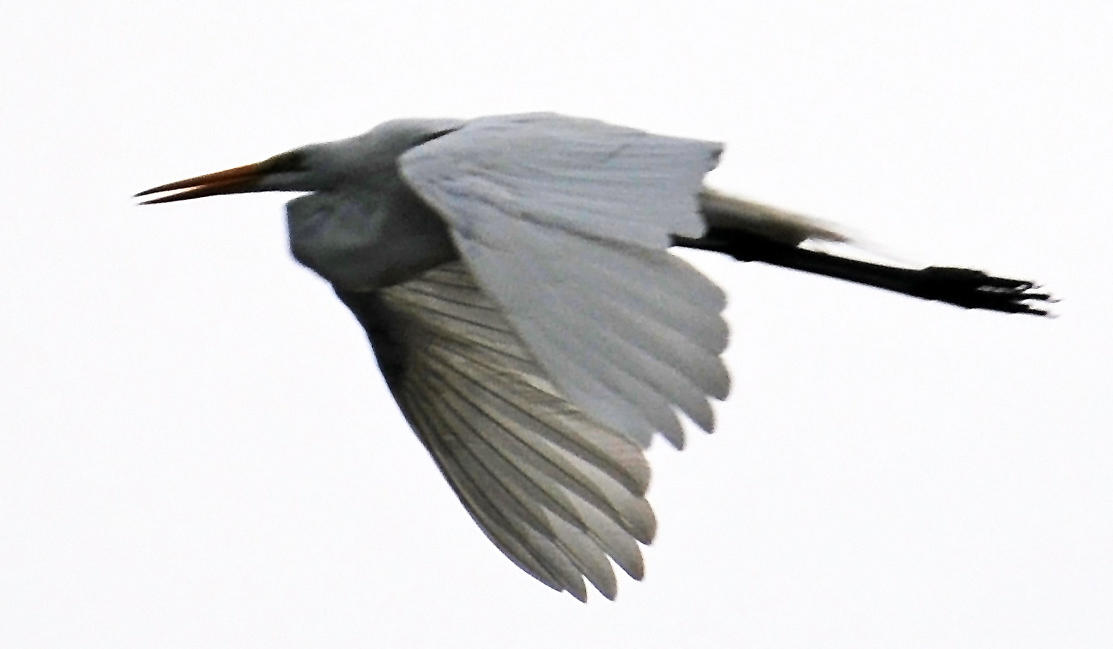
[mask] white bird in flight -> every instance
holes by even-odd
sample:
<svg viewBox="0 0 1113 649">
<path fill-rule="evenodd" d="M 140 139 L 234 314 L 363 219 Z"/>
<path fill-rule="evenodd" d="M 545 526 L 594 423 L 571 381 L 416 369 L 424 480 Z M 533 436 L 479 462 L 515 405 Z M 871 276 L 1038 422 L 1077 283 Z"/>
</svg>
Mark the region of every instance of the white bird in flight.
<svg viewBox="0 0 1113 649">
<path fill-rule="evenodd" d="M 300 147 L 261 162 L 154 187 L 137 195 L 174 192 L 146 203 L 170 202 L 215 195 L 267 191 L 311 192 L 286 204 L 292 256 L 328 280 L 365 329 L 385 378 L 402 412 L 473 519 L 493 543 L 521 569 L 552 588 L 586 600 L 584 578 L 612 600 L 617 588 L 611 560 L 636 580 L 644 571 L 639 544 L 651 543 L 657 522 L 645 496 L 650 474 L 643 452 L 657 432 L 679 449 L 685 441 L 678 410 L 707 432 L 715 426 L 709 398 L 726 399 L 730 379 L 720 356 L 727 343 L 723 291 L 668 248 L 680 246 L 723 252 L 743 261 L 761 261 L 972 308 L 1045 315 L 1050 296 L 1031 283 L 959 268 L 896 269 L 799 247 L 807 241 L 847 240 L 827 225 L 798 215 L 707 190 L 702 179 L 718 162 L 721 144 L 662 136 L 591 120 L 548 114 L 522 114 L 468 120 L 416 119 L 390 121 L 354 138 Z"/>
</svg>

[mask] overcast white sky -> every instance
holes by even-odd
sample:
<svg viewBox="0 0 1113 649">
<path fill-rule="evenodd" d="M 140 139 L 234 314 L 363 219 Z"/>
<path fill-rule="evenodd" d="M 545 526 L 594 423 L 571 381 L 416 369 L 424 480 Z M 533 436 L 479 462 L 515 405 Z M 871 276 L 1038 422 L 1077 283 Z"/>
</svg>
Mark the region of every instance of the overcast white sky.
<svg viewBox="0 0 1113 649">
<path fill-rule="evenodd" d="M 1111 318 L 1108 251 L 1113 230 L 1113 5 L 1107 2 L 709 3 L 285 3 L 281 2 L 9 3 L 0 30 L 0 185 L 7 203 L 0 249 L 0 647 L 748 647 L 1108 647 L 1113 640 L 1113 408 L 1109 374 Z M 256 160 L 302 143 L 348 136 L 397 116 L 470 116 L 538 109 L 556 110 L 669 133 L 725 141 L 728 153 L 710 181 L 718 187 L 834 220 L 905 260 L 967 266 L 1044 281 L 1065 299 L 1056 320 L 973 313 L 779 270 L 692 255 L 730 294 L 732 396 L 718 409 L 719 431 L 679 453 L 657 445 L 651 498 L 661 523 L 642 584 L 622 579 L 616 603 L 596 595 L 586 606 L 542 587 L 505 560 L 474 526 L 400 417 L 378 374 L 363 333 L 324 283 L 287 256 L 282 195 L 259 195 L 138 209 L 128 195 L 153 184 Z"/>
</svg>

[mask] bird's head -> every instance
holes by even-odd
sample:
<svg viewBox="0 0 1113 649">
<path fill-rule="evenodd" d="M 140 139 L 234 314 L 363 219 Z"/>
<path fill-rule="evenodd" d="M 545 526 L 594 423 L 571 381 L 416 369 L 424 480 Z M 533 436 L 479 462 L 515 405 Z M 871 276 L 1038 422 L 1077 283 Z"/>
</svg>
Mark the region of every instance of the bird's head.
<svg viewBox="0 0 1113 649">
<path fill-rule="evenodd" d="M 461 126 L 458 120 L 433 119 L 429 120 L 396 120 L 379 125 L 367 133 L 351 138 L 302 146 L 259 162 L 164 184 L 139 192 L 137 197 L 170 192 L 176 192 L 145 201 L 141 204 L 165 203 L 217 195 L 272 191 L 332 191 L 348 183 L 355 183 L 366 189 L 395 179 L 397 158 L 411 148 L 449 132 Z"/>
</svg>

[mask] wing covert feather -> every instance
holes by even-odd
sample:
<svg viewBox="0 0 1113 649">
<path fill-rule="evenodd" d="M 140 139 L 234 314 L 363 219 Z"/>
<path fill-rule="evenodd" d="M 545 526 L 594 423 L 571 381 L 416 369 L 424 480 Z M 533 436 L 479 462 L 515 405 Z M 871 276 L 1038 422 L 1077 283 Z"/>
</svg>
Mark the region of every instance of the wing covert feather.
<svg viewBox="0 0 1113 649">
<path fill-rule="evenodd" d="M 683 446 L 683 431 L 673 409 L 677 408 L 707 431 L 714 426 L 708 397 L 725 398 L 730 382 L 719 355 L 728 339 L 721 313 L 726 301 L 721 290 L 688 264 L 666 251 L 673 235 L 699 237 L 706 229 L 696 203 L 704 175 L 715 166 L 721 149 L 719 144 L 653 135 L 596 121 L 546 114 L 528 114 L 477 119 L 401 155 L 398 170 L 407 183 L 446 221 L 460 256 L 558 390 L 591 417 L 645 447 L 657 431 L 678 447 Z"/>
<path fill-rule="evenodd" d="M 464 123 L 461 128 L 411 149 L 400 157 L 399 172 L 414 189 L 456 227 L 465 231 L 476 216 L 460 203 L 486 203 L 498 209 L 513 208 L 517 218 L 594 237 L 658 248 L 668 247 L 670 234 L 693 237 L 702 235 L 706 226 L 698 212 L 697 195 L 704 175 L 716 165 L 722 146 L 717 143 L 659 136 L 594 120 L 567 117 L 546 113 L 484 117 Z M 454 207 L 453 214 L 446 214 L 441 205 Z"/>
</svg>

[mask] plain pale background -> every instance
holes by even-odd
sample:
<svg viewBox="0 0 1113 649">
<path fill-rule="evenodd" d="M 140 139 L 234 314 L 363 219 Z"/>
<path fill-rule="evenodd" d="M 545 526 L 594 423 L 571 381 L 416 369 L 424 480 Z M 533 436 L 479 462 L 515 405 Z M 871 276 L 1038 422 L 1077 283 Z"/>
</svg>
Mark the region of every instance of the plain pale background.
<svg viewBox="0 0 1113 649">
<path fill-rule="evenodd" d="M 10 3 L 0 26 L 0 185 L 7 203 L 0 240 L 0 423 L 0 645 L 7 647 L 918 647 L 1109 647 L 1113 642 L 1113 444 L 1111 438 L 1109 249 L 1113 232 L 1113 5 L 1107 2 L 759 3 L 282 3 L 244 2 Z M 1056 320 L 974 313 L 775 269 L 689 255 L 730 294 L 732 396 L 718 408 L 719 431 L 710 437 L 695 433 L 683 454 L 655 445 L 652 500 L 661 523 L 642 584 L 623 578 L 616 603 L 595 595 L 586 606 L 537 584 L 505 560 L 474 526 L 403 422 L 382 383 L 362 331 L 324 283 L 287 257 L 282 195 L 238 196 L 140 210 L 128 196 L 145 186 L 249 162 L 307 142 L 345 137 L 400 116 L 470 116 L 549 109 L 729 144 L 713 185 L 836 221 L 903 261 L 976 267 L 1043 281 L 1064 298 Z"/>
</svg>

